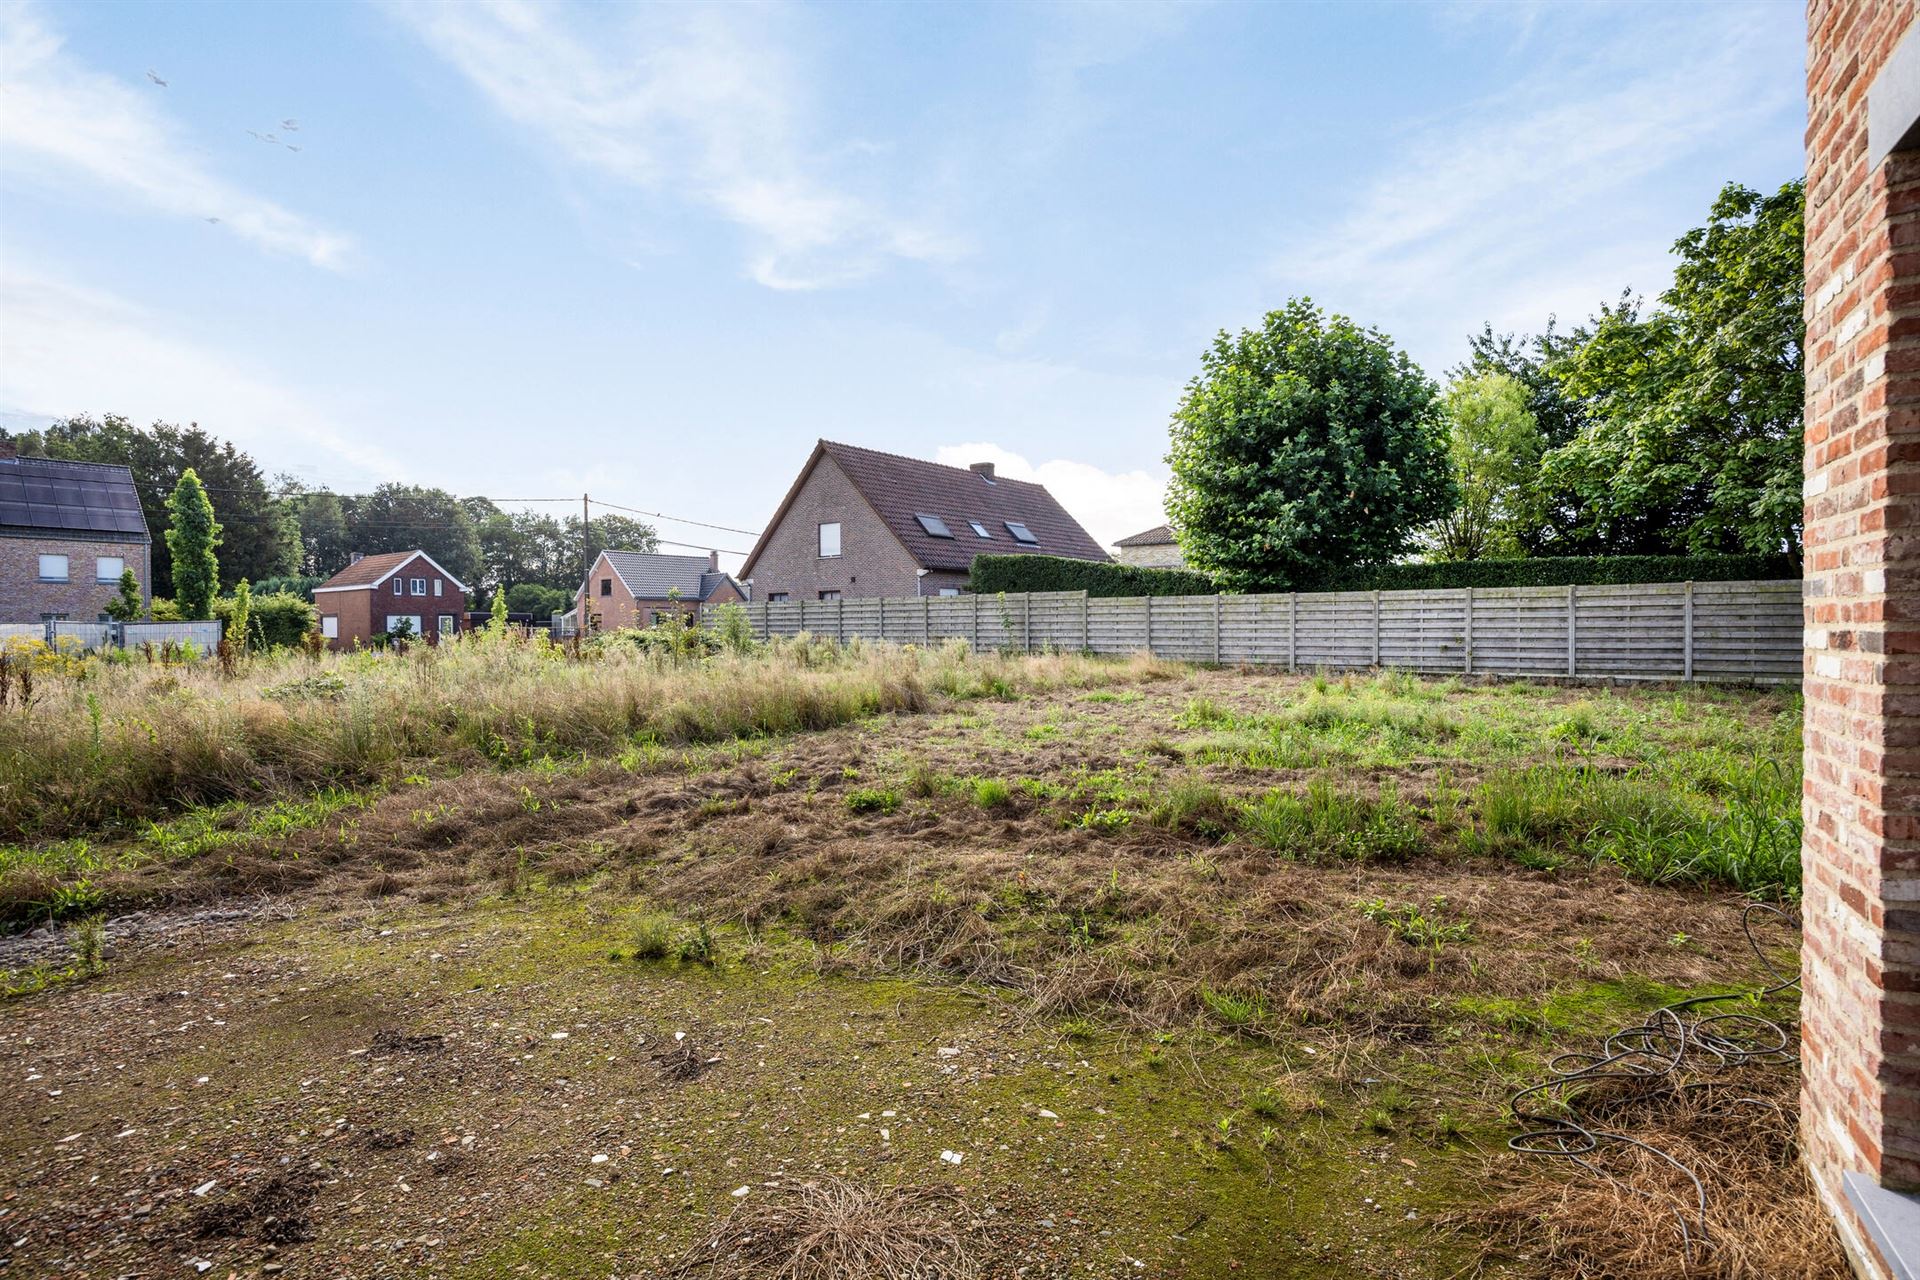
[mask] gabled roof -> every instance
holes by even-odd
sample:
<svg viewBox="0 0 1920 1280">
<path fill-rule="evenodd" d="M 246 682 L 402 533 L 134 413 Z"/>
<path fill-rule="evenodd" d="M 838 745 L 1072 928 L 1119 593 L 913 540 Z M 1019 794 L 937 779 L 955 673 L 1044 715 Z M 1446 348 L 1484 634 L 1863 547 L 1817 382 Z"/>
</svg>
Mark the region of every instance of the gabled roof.
<svg viewBox="0 0 1920 1280">
<path fill-rule="evenodd" d="M 314 588 L 314 592 L 350 590 L 377 587 L 416 558 L 423 559 L 464 593 L 470 588 L 423 551 L 415 550 L 367 555 L 343 568 L 325 582 Z"/>
<path fill-rule="evenodd" d="M 1121 547 L 1135 547 L 1171 545 L 1177 541 L 1169 525 L 1163 524 L 1150 529 L 1121 539 L 1113 545 Z"/>
<path fill-rule="evenodd" d="M 149 536 L 130 469 L 122 465 L 0 455 L 0 527 L 116 536 L 148 542 Z"/>
<path fill-rule="evenodd" d="M 966 571 L 977 555 L 1027 553 L 1105 561 L 1111 558 L 1042 485 L 821 439 L 745 563 L 742 575 L 748 574 L 821 459 L 830 457 L 921 568 Z M 934 537 L 917 517 L 937 516 L 954 537 Z M 1007 525 L 1022 524 L 1037 540 L 1033 543 L 1017 542 Z M 982 539 L 970 526 L 977 520 L 989 534 Z"/>
<path fill-rule="evenodd" d="M 729 574 L 709 569 L 710 557 L 605 550 L 597 560 L 604 558 L 629 592 L 638 600 L 667 600 L 671 590 L 677 589 L 679 598 L 690 601 L 704 601 L 724 583 L 731 581 Z"/>
</svg>

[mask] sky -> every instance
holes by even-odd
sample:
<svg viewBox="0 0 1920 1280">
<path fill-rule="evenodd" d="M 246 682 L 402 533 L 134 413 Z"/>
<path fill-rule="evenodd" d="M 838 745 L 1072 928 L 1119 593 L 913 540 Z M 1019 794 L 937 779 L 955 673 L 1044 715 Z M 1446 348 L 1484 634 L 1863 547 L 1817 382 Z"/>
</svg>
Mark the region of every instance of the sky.
<svg viewBox="0 0 1920 1280">
<path fill-rule="evenodd" d="M 1702 3 L 577 5 L 562 3 L 0 3 L 0 426 L 86 413 L 199 424 L 250 451 L 266 471 L 346 493 L 397 480 L 508 500 L 593 498 L 665 515 L 661 537 L 740 558 L 820 437 L 1040 480 L 1104 543 L 1160 523 L 1169 417 L 1209 342 L 1300 295 L 1383 331 L 1441 381 L 1483 323 L 1521 332 L 1581 319 L 1628 287 L 1653 297 L 1670 279 L 1670 247 L 1729 180 L 1768 190 L 1802 173 L 1804 19 L 1797 3 Z"/>
</svg>

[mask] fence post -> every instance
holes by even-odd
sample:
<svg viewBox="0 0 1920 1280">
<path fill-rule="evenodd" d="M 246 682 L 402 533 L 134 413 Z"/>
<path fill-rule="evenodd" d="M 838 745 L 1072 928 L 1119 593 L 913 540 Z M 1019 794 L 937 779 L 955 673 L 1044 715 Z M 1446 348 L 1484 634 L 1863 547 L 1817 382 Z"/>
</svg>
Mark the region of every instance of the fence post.
<svg viewBox="0 0 1920 1280">
<path fill-rule="evenodd" d="M 1567 676 L 1572 677 L 1577 674 L 1576 621 L 1577 597 L 1577 587 L 1570 583 L 1567 588 Z"/>
<path fill-rule="evenodd" d="M 1213 663 L 1217 666 L 1221 664 L 1222 658 L 1221 630 L 1222 616 L 1222 598 L 1217 592 L 1213 598 L 1213 630 L 1212 639 Z"/>
<path fill-rule="evenodd" d="M 923 646 L 929 646 L 931 638 L 930 631 L 930 599 L 922 595 L 921 599 L 922 609 L 922 620 Z"/>
<path fill-rule="evenodd" d="M 1090 592 L 1083 590 L 1080 594 L 1080 611 L 1082 627 L 1082 644 L 1081 648 L 1083 652 L 1091 652 L 1089 608 L 1089 602 Z"/>
<path fill-rule="evenodd" d="M 1382 654 L 1381 641 L 1381 591 L 1376 588 L 1373 592 L 1373 655 L 1372 666 L 1378 669 L 1381 665 Z"/>
<path fill-rule="evenodd" d="M 1683 584 L 1683 680 L 1689 681 L 1693 680 L 1694 650 L 1694 583 L 1690 580 Z"/>
<path fill-rule="evenodd" d="M 1145 643 L 1146 651 L 1151 655 L 1156 656 L 1153 643 L 1153 596 L 1143 596 Z"/>
<path fill-rule="evenodd" d="M 980 608 L 981 596 L 976 592 L 973 597 L 970 643 L 976 653 L 980 648 Z"/>
<path fill-rule="evenodd" d="M 1297 600 L 1296 593 L 1290 591 L 1287 596 L 1288 641 L 1287 652 L 1288 669 L 1290 673 L 1297 671 Z"/>
<path fill-rule="evenodd" d="M 1471 674 L 1473 670 L 1473 611 L 1474 589 L 1470 586 L 1466 588 L 1464 615 L 1463 640 L 1463 674 Z"/>
<path fill-rule="evenodd" d="M 1031 654 L 1033 650 L 1031 626 L 1032 600 L 1032 592 L 1022 594 L 1022 635 L 1024 652 Z"/>
</svg>

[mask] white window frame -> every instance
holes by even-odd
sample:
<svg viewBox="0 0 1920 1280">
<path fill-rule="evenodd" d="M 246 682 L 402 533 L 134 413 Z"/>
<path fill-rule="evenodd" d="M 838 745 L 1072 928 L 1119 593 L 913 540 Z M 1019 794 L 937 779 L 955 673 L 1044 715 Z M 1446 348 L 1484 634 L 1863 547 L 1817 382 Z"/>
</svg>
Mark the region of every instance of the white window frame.
<svg viewBox="0 0 1920 1280">
<path fill-rule="evenodd" d="M 396 577 L 393 580 L 393 596 L 400 597 L 405 594 L 405 584 L 403 579 Z"/>
<path fill-rule="evenodd" d="M 986 526 L 981 521 L 969 519 L 967 522 L 976 536 L 981 539 L 991 540 L 992 536 Z"/>
<path fill-rule="evenodd" d="M 321 615 L 321 633 L 324 638 L 333 639 L 339 638 L 339 619 L 337 615 Z"/>
<path fill-rule="evenodd" d="M 394 623 L 401 620 L 411 621 L 412 625 L 411 636 L 415 639 L 423 639 L 425 634 L 423 628 L 423 618 L 419 615 L 406 615 L 385 615 L 384 630 L 390 633 L 394 630 Z"/>
<path fill-rule="evenodd" d="M 44 582 L 71 582 L 71 569 L 70 556 L 52 553 L 43 553 L 38 555 L 38 580 Z M 58 561 L 59 569 L 57 574 L 49 573 L 49 564 Z"/>
<path fill-rule="evenodd" d="M 818 553 L 820 558 L 839 558 L 842 554 L 842 522 L 834 521 L 832 522 L 821 522 L 818 526 Z M 828 530 L 832 531 L 832 550 L 828 551 Z"/>
<path fill-rule="evenodd" d="M 107 584 L 117 584 L 126 568 L 126 561 L 124 557 L 114 556 L 96 556 L 96 583 Z M 116 566 L 109 572 L 103 566 L 110 563 Z"/>
<path fill-rule="evenodd" d="M 459 629 L 458 620 L 455 615 L 443 613 L 438 615 L 436 623 L 439 634 L 443 637 L 456 635 Z"/>
<path fill-rule="evenodd" d="M 427 593 L 426 578 L 410 578 L 409 583 L 409 595 L 416 597 L 424 597 Z"/>
<path fill-rule="evenodd" d="M 437 577 L 432 580 L 432 596 L 439 597 L 443 595 L 443 580 Z"/>
</svg>

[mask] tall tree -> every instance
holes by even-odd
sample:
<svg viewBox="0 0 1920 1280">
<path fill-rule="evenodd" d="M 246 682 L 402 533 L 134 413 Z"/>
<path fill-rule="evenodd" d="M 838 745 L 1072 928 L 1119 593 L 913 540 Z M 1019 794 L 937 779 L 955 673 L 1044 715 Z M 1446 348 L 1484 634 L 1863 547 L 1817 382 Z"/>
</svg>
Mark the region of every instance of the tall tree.
<svg viewBox="0 0 1920 1280">
<path fill-rule="evenodd" d="M 300 547 L 300 573 L 328 578 L 347 564 L 354 549 L 341 497 L 331 492 L 300 492 L 286 500 L 295 517 Z"/>
<path fill-rule="evenodd" d="M 251 456 L 191 423 L 185 428 L 162 422 L 140 429 L 125 417 L 110 414 L 98 419 L 87 416 L 72 417 L 14 438 L 22 454 L 126 465 L 132 470 L 146 523 L 156 535 L 167 527 L 167 501 L 182 475 L 191 468 L 199 478 L 225 533 L 220 555 L 228 586 L 242 578 L 268 577 L 296 571 L 299 548 L 290 537 L 287 515 Z M 175 595 L 170 554 L 157 535 L 153 547 L 152 586 L 156 594 Z"/>
<path fill-rule="evenodd" d="M 480 546 L 471 517 L 460 501 L 443 489 L 388 483 L 367 494 L 345 498 L 342 503 L 348 534 L 354 549 L 367 554 L 416 549 L 423 550 L 445 569 L 469 584 L 479 583 L 483 570 Z"/>
<path fill-rule="evenodd" d="M 1440 560 L 1473 560 L 1521 555 L 1517 533 L 1529 516 L 1530 481 L 1536 473 L 1542 446 L 1541 432 L 1528 408 L 1528 391 L 1515 377 L 1491 372 L 1461 378 L 1448 390 L 1445 405 L 1449 428 L 1449 453 L 1460 500 L 1452 512 L 1434 526 L 1434 555 Z"/>
<path fill-rule="evenodd" d="M 1418 530 L 1449 511 L 1455 496 L 1447 449 L 1446 424 L 1433 383 L 1384 335 L 1298 299 L 1266 316 L 1260 328 L 1218 336 L 1173 416 L 1169 461 L 1173 473 L 1166 507 L 1190 566 L 1237 590 L 1273 589 L 1309 583 L 1333 568 L 1390 561 L 1413 545 Z"/>
<path fill-rule="evenodd" d="M 223 530 L 216 520 L 213 507 L 195 471 L 191 467 L 182 474 L 167 503 L 168 523 L 165 539 L 173 567 L 174 600 L 184 618 L 191 620 L 211 619 L 213 601 L 218 589 L 220 567 L 216 552 Z"/>
</svg>

